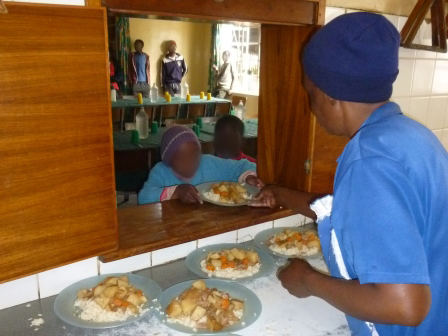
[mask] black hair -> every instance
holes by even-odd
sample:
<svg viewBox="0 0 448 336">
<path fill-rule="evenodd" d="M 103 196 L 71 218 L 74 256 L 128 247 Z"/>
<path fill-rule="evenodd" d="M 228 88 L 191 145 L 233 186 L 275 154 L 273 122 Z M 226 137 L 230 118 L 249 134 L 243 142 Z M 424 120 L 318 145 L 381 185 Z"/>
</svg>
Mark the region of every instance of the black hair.
<svg viewBox="0 0 448 336">
<path fill-rule="evenodd" d="M 144 44 L 143 40 L 139 39 L 137 39 L 134 41 L 134 45 L 137 43 L 141 43 L 143 47 L 144 45 Z"/>
<path fill-rule="evenodd" d="M 243 137 L 245 128 L 243 121 L 237 117 L 232 115 L 225 115 L 218 120 L 215 126 L 215 133 L 216 133 L 222 130 L 227 126 L 231 127 L 241 134 Z"/>
</svg>

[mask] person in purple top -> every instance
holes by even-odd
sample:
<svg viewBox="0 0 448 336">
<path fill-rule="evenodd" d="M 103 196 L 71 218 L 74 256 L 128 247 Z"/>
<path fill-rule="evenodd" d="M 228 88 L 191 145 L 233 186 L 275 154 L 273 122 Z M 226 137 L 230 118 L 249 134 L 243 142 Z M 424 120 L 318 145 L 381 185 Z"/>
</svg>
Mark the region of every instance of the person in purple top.
<svg viewBox="0 0 448 336">
<path fill-rule="evenodd" d="M 172 96 L 181 94 L 181 82 L 184 76 L 187 74 L 188 70 L 184 57 L 180 54 L 176 52 L 177 48 L 177 45 L 175 41 L 169 41 L 167 44 L 167 52 L 161 63 L 161 84 L 164 89 L 164 92 L 168 92 Z"/>
</svg>

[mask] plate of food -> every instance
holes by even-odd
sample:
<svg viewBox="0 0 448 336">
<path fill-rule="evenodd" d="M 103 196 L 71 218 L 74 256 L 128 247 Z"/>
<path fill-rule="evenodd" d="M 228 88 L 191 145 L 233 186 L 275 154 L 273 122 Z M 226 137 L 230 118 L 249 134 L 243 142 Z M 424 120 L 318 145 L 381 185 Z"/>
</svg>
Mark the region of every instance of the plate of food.
<svg viewBox="0 0 448 336">
<path fill-rule="evenodd" d="M 210 245 L 193 251 L 186 257 L 186 265 L 189 270 L 202 277 L 212 277 L 224 280 L 244 281 L 259 278 L 268 275 L 275 267 L 275 260 L 266 252 L 248 245 L 236 244 L 228 244 L 220 244 Z"/>
<path fill-rule="evenodd" d="M 183 282 L 166 289 L 162 294 L 161 303 L 161 309 L 159 317 L 164 324 L 177 331 L 189 334 L 205 334 L 209 335 L 214 334 L 223 335 L 241 330 L 247 327 L 256 321 L 260 315 L 262 310 L 261 302 L 253 292 L 245 287 L 237 283 L 213 279 L 202 279 Z"/>
<path fill-rule="evenodd" d="M 208 182 L 196 186 L 202 200 L 214 204 L 224 206 L 242 206 L 247 205 L 252 198 L 261 191 L 257 188 L 248 184 L 233 182 Z"/>
<path fill-rule="evenodd" d="M 106 274 L 85 279 L 69 286 L 62 291 L 57 297 L 54 304 L 54 309 L 57 316 L 66 323 L 73 325 L 77 327 L 99 329 L 115 327 L 121 326 L 138 320 L 155 305 L 158 305 L 162 291 L 159 285 L 153 281 L 145 277 L 132 274 Z"/>
<path fill-rule="evenodd" d="M 256 246 L 274 255 L 285 258 L 302 258 L 306 259 L 311 258 L 317 258 L 322 256 L 320 240 L 317 231 L 298 227 L 276 227 L 258 233 L 254 238 Z"/>
</svg>

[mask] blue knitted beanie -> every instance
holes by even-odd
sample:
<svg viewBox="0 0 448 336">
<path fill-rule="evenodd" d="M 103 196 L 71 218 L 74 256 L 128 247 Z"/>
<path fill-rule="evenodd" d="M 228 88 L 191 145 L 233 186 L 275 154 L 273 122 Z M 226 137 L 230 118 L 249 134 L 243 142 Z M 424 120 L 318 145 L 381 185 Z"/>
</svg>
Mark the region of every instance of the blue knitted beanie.
<svg viewBox="0 0 448 336">
<path fill-rule="evenodd" d="M 161 159 L 168 167 L 173 156 L 182 144 L 186 142 L 193 142 L 197 144 L 200 149 L 201 147 L 200 143 L 196 135 L 193 130 L 189 127 L 182 125 L 173 125 L 166 130 L 162 136 L 161 143 Z"/>
<path fill-rule="evenodd" d="M 375 103 L 388 100 L 392 94 L 392 86 L 398 74 L 398 53 L 400 42 L 400 36 L 397 30 L 386 18 L 381 15 L 363 12 L 357 12 L 339 16 L 321 29 L 314 35 L 305 48 L 302 61 L 306 75 L 318 88 L 334 99 L 345 101 L 365 103 Z"/>
</svg>

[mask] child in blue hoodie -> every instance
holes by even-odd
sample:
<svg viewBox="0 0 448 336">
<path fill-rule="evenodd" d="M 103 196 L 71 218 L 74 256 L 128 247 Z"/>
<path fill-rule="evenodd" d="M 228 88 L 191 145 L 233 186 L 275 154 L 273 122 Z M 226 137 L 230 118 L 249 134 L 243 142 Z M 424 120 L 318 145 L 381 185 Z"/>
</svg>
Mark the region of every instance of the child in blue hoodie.
<svg viewBox="0 0 448 336">
<path fill-rule="evenodd" d="M 207 182 L 223 181 L 242 182 L 261 188 L 262 183 L 256 176 L 256 165 L 246 160 L 236 161 L 223 159 L 210 155 L 202 155 L 201 150 L 201 145 L 196 135 L 191 128 L 180 125 L 176 125 L 167 129 L 162 137 L 161 146 L 161 154 L 162 162 L 157 164 L 151 171 L 147 180 L 138 196 L 139 204 L 153 203 L 173 199 L 178 199 L 185 203 L 202 203 L 197 190 L 194 186 Z"/>
</svg>

